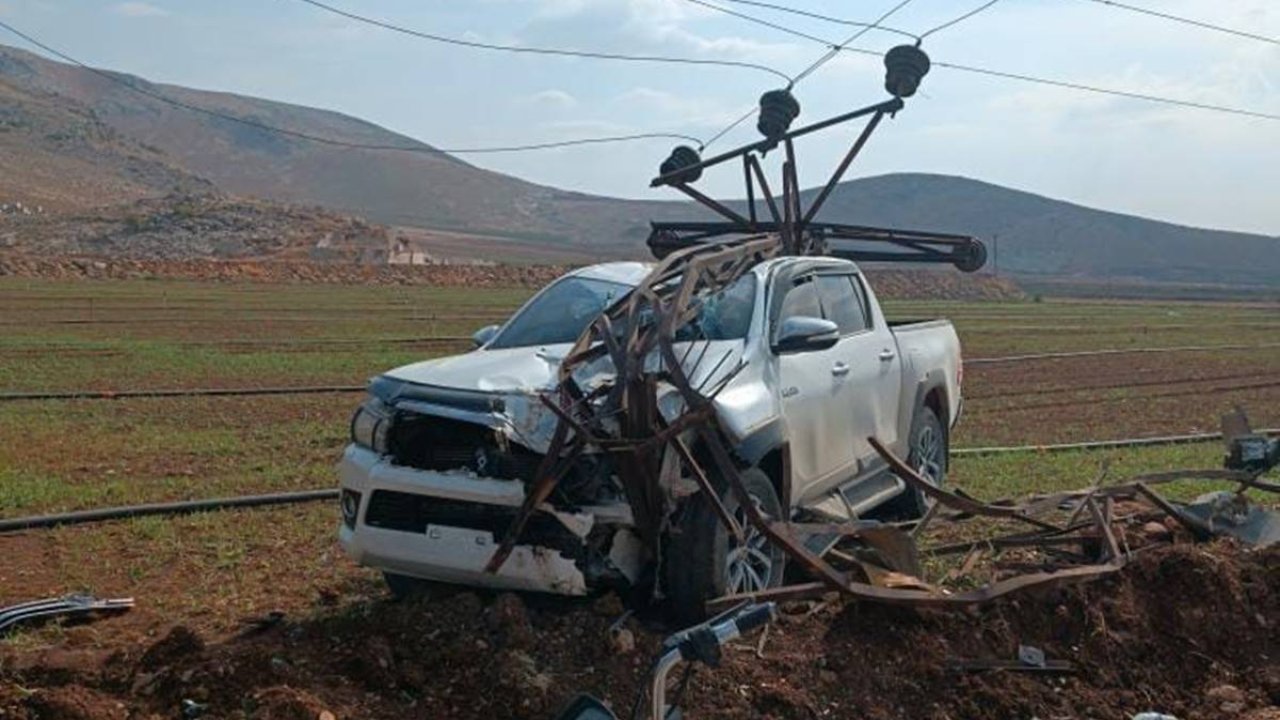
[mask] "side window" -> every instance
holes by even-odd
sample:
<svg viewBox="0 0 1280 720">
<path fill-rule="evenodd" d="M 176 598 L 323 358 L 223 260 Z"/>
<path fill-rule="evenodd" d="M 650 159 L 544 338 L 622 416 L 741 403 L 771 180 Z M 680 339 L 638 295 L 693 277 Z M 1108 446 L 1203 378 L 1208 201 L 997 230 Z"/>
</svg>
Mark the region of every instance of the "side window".
<svg viewBox="0 0 1280 720">
<path fill-rule="evenodd" d="M 868 327 L 864 311 L 864 306 L 855 290 L 855 284 L 852 277 L 847 275 L 819 275 L 816 282 L 826 318 L 836 323 L 842 335 L 846 335 L 864 330 Z"/>
<path fill-rule="evenodd" d="M 789 317 L 804 316 L 819 318 L 823 317 L 820 301 L 813 276 L 800 278 L 796 285 L 789 289 L 783 299 L 777 322 L 780 326 L 782 321 Z"/>
</svg>

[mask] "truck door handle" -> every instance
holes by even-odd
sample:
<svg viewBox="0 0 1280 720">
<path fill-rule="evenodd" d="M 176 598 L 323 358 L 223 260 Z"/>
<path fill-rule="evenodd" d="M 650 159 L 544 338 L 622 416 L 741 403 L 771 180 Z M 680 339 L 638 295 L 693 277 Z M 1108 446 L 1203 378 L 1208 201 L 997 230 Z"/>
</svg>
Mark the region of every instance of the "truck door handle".
<svg viewBox="0 0 1280 720">
<path fill-rule="evenodd" d="M 884 362 L 891 361 L 897 355 L 894 351 L 890 349 L 885 349 L 880 352 L 879 356 L 879 360 Z"/>
<path fill-rule="evenodd" d="M 850 370 L 850 366 L 846 363 L 842 361 L 837 361 L 832 367 L 832 374 L 835 376 L 843 376 L 848 374 Z"/>
</svg>

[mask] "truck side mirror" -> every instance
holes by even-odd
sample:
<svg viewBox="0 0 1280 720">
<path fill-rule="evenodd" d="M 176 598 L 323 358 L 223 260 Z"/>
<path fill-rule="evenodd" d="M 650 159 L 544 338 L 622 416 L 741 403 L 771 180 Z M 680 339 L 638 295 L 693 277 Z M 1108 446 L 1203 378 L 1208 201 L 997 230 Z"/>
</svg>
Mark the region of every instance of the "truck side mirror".
<svg viewBox="0 0 1280 720">
<path fill-rule="evenodd" d="M 790 353 L 820 350 L 832 347 L 839 339 L 839 329 L 835 323 L 827 319 L 805 316 L 794 316 L 783 319 L 777 339 L 773 345 L 774 351 L 778 353 Z"/>
<path fill-rule="evenodd" d="M 472 340 L 476 348 L 482 347 L 492 340 L 499 330 L 499 325 L 494 324 L 483 327 L 475 332 L 472 336 Z"/>
</svg>

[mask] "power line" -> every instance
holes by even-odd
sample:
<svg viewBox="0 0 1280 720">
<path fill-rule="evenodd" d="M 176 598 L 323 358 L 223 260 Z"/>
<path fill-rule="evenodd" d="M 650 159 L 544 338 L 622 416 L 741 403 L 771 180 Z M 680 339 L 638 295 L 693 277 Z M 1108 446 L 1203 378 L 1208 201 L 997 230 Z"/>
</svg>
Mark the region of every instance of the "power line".
<svg viewBox="0 0 1280 720">
<path fill-rule="evenodd" d="M 265 131 L 334 147 L 372 151 L 390 151 L 429 154 L 475 154 L 521 152 L 575 146 L 652 139 L 677 139 L 702 144 L 698 138 L 684 134 L 659 132 L 573 139 L 562 141 L 504 146 L 461 148 L 434 148 L 423 143 L 413 146 L 357 143 L 320 136 L 267 124 L 251 119 L 209 109 L 178 100 L 137 84 L 116 74 L 95 68 L 30 36 L 1 20 L 0 27 L 40 49 L 109 81 L 122 86 L 136 93 L 184 110 L 209 116 Z"/>
<path fill-rule="evenodd" d="M 830 50 L 799 74 L 789 83 L 788 90 L 827 62 L 846 46 L 873 29 L 882 29 L 879 24 L 913 0 L 902 0 L 872 23 L 865 23 L 853 21 L 837 21 L 846 24 L 862 27 L 857 33 L 839 44 L 740 12 L 701 0 L 687 0 L 690 2 L 757 24 L 799 37 L 827 45 Z M 714 135 L 701 146 L 704 149 L 720 139 L 751 117 L 756 112 L 754 107 Z M 765 6 L 765 3 L 743 2 L 743 4 L 754 4 Z M 770 6 L 776 9 L 786 9 L 781 6 Z M 732 2 L 743 0 L 726 0 Z"/>
<path fill-rule="evenodd" d="M 1280 114 L 1273 114 L 1244 109 L 1165 97 L 1135 92 L 1105 88 L 1078 83 L 1038 77 L 978 67 L 939 61 L 934 61 L 932 65 L 954 70 L 1038 84 L 1140 100 L 1163 104 L 1218 112 L 1275 121 L 1280 121 Z"/>
<path fill-rule="evenodd" d="M 701 149 L 704 150 L 712 144 L 753 116 L 757 110 L 755 105 L 730 124 L 718 132 L 701 145 Z"/>
<path fill-rule="evenodd" d="M 1174 106 L 1205 110 L 1280 122 L 1280 114 L 1276 114 L 1207 103 L 1171 98 L 1144 93 L 1114 89 L 981 67 L 935 60 L 931 60 L 933 66 L 969 73 L 1030 83 L 1127 98 Z M 882 57 L 882 53 L 864 48 L 850 47 L 847 43 L 839 44 L 820 37 L 804 34 L 807 39 L 831 48 L 840 47 L 840 51 L 862 54 L 875 57 Z M 797 76 L 797 81 L 803 77 L 803 73 Z M 758 20 L 747 16 L 743 19 Z M 741 17 L 742 13 L 732 13 Z"/>
<path fill-rule="evenodd" d="M 316 0 L 297 0 L 328 12 L 362 23 L 422 39 L 451 45 L 496 51 L 605 60 L 730 67 L 749 69 L 766 72 L 790 81 L 790 76 L 768 66 L 749 62 L 650 55 L 640 55 L 499 44 L 459 39 L 415 30 L 384 21 L 350 12 Z"/>
<path fill-rule="evenodd" d="M 810 34 L 727 8 L 702 0 L 686 0 L 692 3 L 724 14 L 732 16 L 797 37 L 821 43 L 834 47 L 834 43 Z"/>
<path fill-rule="evenodd" d="M 820 20 L 831 23 L 853 26 L 865 27 L 896 34 L 915 40 L 920 38 L 913 33 L 896 28 L 840 18 L 772 3 L 755 0 L 722 0 L 723 2 L 764 8 L 776 11 Z"/>
<path fill-rule="evenodd" d="M 988 0 L 988 1 L 972 10 L 944 23 L 922 33 L 918 38 L 922 41 L 929 36 L 942 30 L 951 27 L 964 21 L 986 10 L 996 4 L 1000 0 Z"/>
<path fill-rule="evenodd" d="M 863 28 L 842 42 L 834 46 L 825 54 L 803 71 L 797 75 L 792 84 L 797 83 L 814 72 L 837 55 L 842 50 L 874 28 L 914 0 L 900 0 L 900 2 L 891 8 L 874 21 L 871 25 Z"/>
<path fill-rule="evenodd" d="M 1218 32 L 1261 41 L 1273 44 L 1280 44 L 1280 39 L 1247 32 L 1221 26 L 1145 8 L 1130 5 L 1112 0 L 1088 0 L 1096 3 L 1133 12 L 1160 18 L 1184 24 Z"/>
</svg>

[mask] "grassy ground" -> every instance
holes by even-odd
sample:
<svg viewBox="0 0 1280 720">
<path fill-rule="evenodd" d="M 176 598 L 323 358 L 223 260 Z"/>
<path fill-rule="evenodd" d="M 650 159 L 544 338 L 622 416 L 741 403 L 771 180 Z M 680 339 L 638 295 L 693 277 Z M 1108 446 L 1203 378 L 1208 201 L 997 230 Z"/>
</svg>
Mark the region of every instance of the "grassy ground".
<svg viewBox="0 0 1280 720">
<path fill-rule="evenodd" d="M 423 338 L 466 337 L 479 326 L 499 321 L 530 292 L 524 289 L 474 291 L 456 288 L 233 285 L 159 281 L 65 283 L 0 279 L 0 391 L 358 384 L 386 368 L 467 348 L 465 340 L 434 342 Z M 137 502 L 331 486 L 349 415 L 360 395 L 0 402 L 0 517 Z M 340 595 L 378 592 L 372 575 L 351 566 L 334 550 L 334 508 L 318 506 L 204 515 L 176 520 L 146 520 L 0 537 L 0 604 L 75 589 L 138 595 L 146 607 L 102 632 L 146 632 L 179 618 L 217 630 L 229 630 L 241 615 L 277 608 L 297 612 Z M 955 445 L 1042 443 L 1216 429 L 1218 415 L 1238 403 L 1247 406 L 1258 426 L 1280 424 L 1280 348 L 1034 361 L 1009 365 L 973 365 L 966 370 L 966 407 Z M 1062 302 L 1036 303 L 891 302 L 887 311 L 896 318 L 948 316 L 956 322 L 969 359 L 1039 352 L 1192 345 L 1280 343 L 1280 308 L 1262 305 Z M 1111 459 L 1111 477 L 1221 462 L 1216 443 L 1165 448 L 956 458 L 953 480 L 979 497 L 992 498 L 1084 486 L 1093 480 L 1104 457 Z"/>
</svg>

